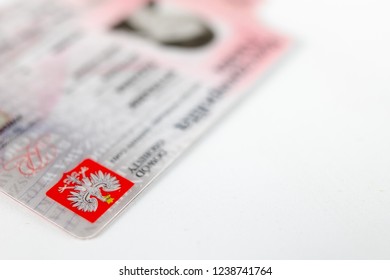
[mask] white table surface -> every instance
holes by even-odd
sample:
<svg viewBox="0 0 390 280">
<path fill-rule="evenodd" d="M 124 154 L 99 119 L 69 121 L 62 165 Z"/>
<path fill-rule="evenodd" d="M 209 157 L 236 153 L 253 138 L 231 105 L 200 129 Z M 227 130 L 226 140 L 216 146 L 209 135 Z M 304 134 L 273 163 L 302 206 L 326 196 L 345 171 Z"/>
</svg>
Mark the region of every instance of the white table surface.
<svg viewBox="0 0 390 280">
<path fill-rule="evenodd" d="M 84 241 L 73 238 L 0 193 L 0 259 L 346 259 L 367 259 L 390 258 L 390 53 L 390 2 L 383 0 L 294 0 L 269 0 L 257 11 L 263 20 L 296 38 L 295 51 L 250 95 L 228 116 L 189 151 L 145 192 L 120 217 L 95 239 Z"/>
</svg>

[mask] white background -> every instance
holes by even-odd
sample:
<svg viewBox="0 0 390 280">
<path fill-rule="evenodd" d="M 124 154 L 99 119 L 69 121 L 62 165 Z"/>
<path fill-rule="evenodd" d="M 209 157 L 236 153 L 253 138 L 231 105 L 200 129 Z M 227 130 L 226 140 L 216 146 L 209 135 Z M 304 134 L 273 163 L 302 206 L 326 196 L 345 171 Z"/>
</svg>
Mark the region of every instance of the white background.
<svg viewBox="0 0 390 280">
<path fill-rule="evenodd" d="M 0 258 L 7 259 L 268 259 L 390 259 L 390 78 L 390 2 L 385 0 L 364 1 L 360 0 L 269 0 L 256 12 L 263 20 L 294 37 L 297 43 L 293 52 L 258 88 L 137 199 L 135 203 L 100 235 L 95 239 L 84 241 L 73 238 L 0 193 Z"/>
</svg>

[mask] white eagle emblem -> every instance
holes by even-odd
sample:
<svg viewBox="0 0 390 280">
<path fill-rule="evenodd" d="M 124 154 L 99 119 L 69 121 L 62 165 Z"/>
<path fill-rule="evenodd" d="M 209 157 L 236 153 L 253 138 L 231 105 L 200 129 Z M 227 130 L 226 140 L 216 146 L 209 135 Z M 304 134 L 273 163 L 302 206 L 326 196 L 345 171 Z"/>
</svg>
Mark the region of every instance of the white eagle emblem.
<svg viewBox="0 0 390 280">
<path fill-rule="evenodd" d="M 65 185 L 57 189 L 61 193 L 68 189 L 75 190 L 70 192 L 70 194 L 67 199 L 72 202 L 72 206 L 84 212 L 95 212 L 98 208 L 98 200 L 104 203 L 111 204 L 115 200 L 110 195 L 104 196 L 102 195 L 101 190 L 108 192 L 118 191 L 121 187 L 119 182 L 116 177 L 110 175 L 110 174 L 100 171 L 90 174 L 89 179 L 84 173 L 89 169 L 86 167 L 81 167 L 81 171 L 72 173 L 63 181 Z"/>
</svg>

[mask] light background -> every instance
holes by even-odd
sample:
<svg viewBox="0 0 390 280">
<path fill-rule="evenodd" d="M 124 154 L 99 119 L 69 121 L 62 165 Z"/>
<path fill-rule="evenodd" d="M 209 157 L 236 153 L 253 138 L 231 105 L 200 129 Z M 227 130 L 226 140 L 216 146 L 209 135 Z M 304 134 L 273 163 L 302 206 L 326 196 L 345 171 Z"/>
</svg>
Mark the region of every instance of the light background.
<svg viewBox="0 0 390 280">
<path fill-rule="evenodd" d="M 73 238 L 0 193 L 0 259 L 262 259 L 367 259 L 390 258 L 390 78 L 390 33 L 389 0 L 335 0 L 269 0 L 256 12 L 265 21 L 297 39 L 295 49 L 259 87 L 138 198 L 120 217 L 95 239 L 83 241 Z"/>
</svg>

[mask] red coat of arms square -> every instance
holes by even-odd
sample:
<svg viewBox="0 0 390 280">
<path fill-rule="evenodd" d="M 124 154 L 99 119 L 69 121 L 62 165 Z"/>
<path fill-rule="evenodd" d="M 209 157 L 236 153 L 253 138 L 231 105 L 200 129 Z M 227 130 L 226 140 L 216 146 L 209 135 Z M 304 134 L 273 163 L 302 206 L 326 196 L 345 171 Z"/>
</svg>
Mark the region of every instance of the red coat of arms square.
<svg viewBox="0 0 390 280">
<path fill-rule="evenodd" d="M 98 219 L 128 191 L 134 184 L 134 183 L 117 174 L 94 161 L 90 159 L 86 159 L 72 170 L 64 174 L 57 184 L 56 184 L 47 192 L 47 196 L 89 221 L 93 223 Z"/>
</svg>

